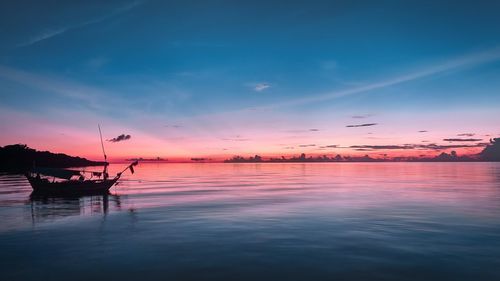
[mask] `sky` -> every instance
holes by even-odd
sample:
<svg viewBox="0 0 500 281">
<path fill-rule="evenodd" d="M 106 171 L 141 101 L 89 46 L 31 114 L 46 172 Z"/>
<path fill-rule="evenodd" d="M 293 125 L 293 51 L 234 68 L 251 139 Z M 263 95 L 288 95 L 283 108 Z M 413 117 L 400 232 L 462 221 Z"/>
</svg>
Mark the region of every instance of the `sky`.
<svg viewBox="0 0 500 281">
<path fill-rule="evenodd" d="M 102 158 L 97 124 L 101 126 L 108 156 L 112 159 L 135 157 L 161 157 L 175 159 L 202 157 L 222 159 L 237 155 L 289 156 L 304 153 L 312 155 L 368 155 L 376 157 L 430 156 L 455 150 L 460 154 L 477 154 L 489 139 L 500 136 L 500 31 L 500 1 L 173 1 L 140 0 L 136 1 L 1 1 L 0 9 L 0 146 L 22 142 L 33 148 L 98 159 Z"/>
</svg>

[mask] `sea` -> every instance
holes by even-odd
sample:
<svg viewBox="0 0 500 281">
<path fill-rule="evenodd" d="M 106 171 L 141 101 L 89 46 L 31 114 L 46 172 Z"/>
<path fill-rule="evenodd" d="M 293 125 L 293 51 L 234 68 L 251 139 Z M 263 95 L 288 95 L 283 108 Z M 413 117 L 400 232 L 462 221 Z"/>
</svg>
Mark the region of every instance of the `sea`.
<svg viewBox="0 0 500 281">
<path fill-rule="evenodd" d="M 31 196 L 31 186 L 22 175 L 0 174 L 0 280 L 6 280 L 297 280 L 500 280 L 500 163 L 177 163 L 139 163 L 133 175 L 125 172 L 123 180 L 106 195 L 65 198 Z M 126 164 L 111 164 L 112 174 L 124 168 Z"/>
</svg>

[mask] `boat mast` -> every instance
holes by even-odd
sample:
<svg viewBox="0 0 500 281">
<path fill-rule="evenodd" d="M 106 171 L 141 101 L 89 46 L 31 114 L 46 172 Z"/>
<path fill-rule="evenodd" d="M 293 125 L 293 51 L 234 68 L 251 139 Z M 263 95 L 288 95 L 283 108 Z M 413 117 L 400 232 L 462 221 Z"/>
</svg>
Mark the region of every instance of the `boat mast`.
<svg viewBox="0 0 500 281">
<path fill-rule="evenodd" d="M 98 125 L 99 133 L 100 137 L 101 145 L 104 157 L 105 162 L 103 174 L 104 179 L 106 180 L 108 176 L 107 169 L 108 162 L 107 161 L 107 156 L 105 152 L 102 136 L 100 125 L 99 123 Z"/>
</svg>

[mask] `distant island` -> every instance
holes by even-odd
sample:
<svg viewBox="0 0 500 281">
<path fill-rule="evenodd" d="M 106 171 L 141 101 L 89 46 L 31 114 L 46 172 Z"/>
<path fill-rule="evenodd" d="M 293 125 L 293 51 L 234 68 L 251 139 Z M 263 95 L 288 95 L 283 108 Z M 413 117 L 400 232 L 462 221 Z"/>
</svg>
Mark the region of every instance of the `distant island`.
<svg viewBox="0 0 500 281">
<path fill-rule="evenodd" d="M 125 161 L 133 161 L 150 162 L 159 162 L 168 161 L 168 159 L 160 158 L 162 157 L 150 158 L 146 158 L 140 157 L 138 158 L 133 158 L 125 159 Z"/>
<path fill-rule="evenodd" d="M 479 158 L 485 161 L 500 161 L 500 138 L 495 138 L 491 140 L 490 139 L 490 144 L 486 146 L 484 150 L 479 154 Z"/>
<path fill-rule="evenodd" d="M 200 162 L 204 163 L 205 162 L 209 162 L 213 160 L 210 158 L 191 158 L 191 161 Z"/>
<path fill-rule="evenodd" d="M 259 155 L 247 158 L 239 156 L 235 156 L 224 161 L 226 163 L 250 163 L 265 162 L 286 163 L 309 162 L 495 162 L 500 161 L 500 138 L 495 138 L 490 140 L 490 144 L 486 146 L 482 152 L 476 155 L 469 155 L 459 156 L 455 151 L 451 151 L 449 154 L 444 152 L 434 157 L 405 157 L 383 158 L 373 158 L 368 155 L 362 156 L 342 156 L 338 154 L 334 157 L 329 157 L 325 155 L 321 156 L 311 156 L 307 157 L 303 152 L 299 157 L 295 156 L 288 158 L 282 156 L 278 158 L 272 158 L 265 159 Z"/>
<path fill-rule="evenodd" d="M 24 172 L 32 168 L 34 164 L 37 166 L 59 168 L 75 167 L 96 166 L 104 165 L 106 162 L 94 161 L 79 157 L 75 157 L 60 153 L 52 153 L 48 151 L 38 151 L 29 147 L 24 144 L 16 144 L 12 145 L 7 145 L 3 147 L 0 147 L 0 171 L 9 172 Z"/>
</svg>

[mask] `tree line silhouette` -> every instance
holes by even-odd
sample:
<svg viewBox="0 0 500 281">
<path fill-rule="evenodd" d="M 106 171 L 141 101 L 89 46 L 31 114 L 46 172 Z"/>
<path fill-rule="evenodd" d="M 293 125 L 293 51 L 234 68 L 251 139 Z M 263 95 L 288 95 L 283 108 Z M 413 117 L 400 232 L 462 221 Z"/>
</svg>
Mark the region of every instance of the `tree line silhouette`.
<svg viewBox="0 0 500 281">
<path fill-rule="evenodd" d="M 277 158 L 273 157 L 266 159 L 259 155 L 257 155 L 250 157 L 235 156 L 224 161 L 227 163 L 248 163 L 271 162 L 283 163 L 286 162 L 404 162 L 463 162 L 486 161 L 500 161 L 500 138 L 495 138 L 490 140 L 490 144 L 485 147 L 482 152 L 476 155 L 465 155 L 459 156 L 456 151 L 452 151 L 449 153 L 444 152 L 434 157 L 415 157 L 373 158 L 368 155 L 360 156 L 343 156 L 339 154 L 333 157 L 328 157 L 327 155 L 317 156 L 307 156 L 303 153 L 299 156 L 293 156 L 289 158 L 282 156 Z"/>
<path fill-rule="evenodd" d="M 0 171 L 17 172 L 24 172 L 30 170 L 34 165 L 44 167 L 64 168 L 71 167 L 96 166 L 105 164 L 105 162 L 93 161 L 79 157 L 74 157 L 60 153 L 52 153 L 48 151 L 38 151 L 29 147 L 24 144 L 16 144 L 12 145 L 7 145 L 3 147 L 0 147 Z"/>
</svg>

